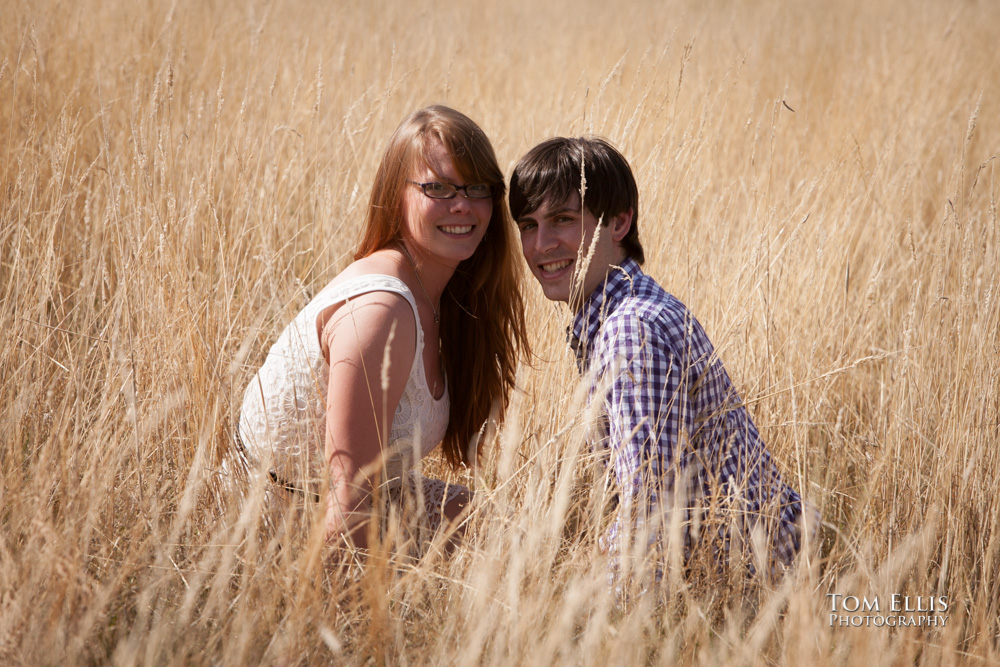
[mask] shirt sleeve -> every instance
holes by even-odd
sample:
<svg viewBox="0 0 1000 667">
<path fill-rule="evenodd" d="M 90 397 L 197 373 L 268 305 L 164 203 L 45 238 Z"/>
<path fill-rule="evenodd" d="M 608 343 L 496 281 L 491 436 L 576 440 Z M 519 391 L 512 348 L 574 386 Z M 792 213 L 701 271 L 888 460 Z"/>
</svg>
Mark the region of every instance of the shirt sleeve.
<svg viewBox="0 0 1000 667">
<path fill-rule="evenodd" d="M 625 317 L 605 324 L 603 332 L 606 353 L 601 355 L 599 377 L 608 388 L 604 404 L 611 464 L 618 488 L 621 510 L 614 534 L 620 531 L 622 518 L 630 522 L 632 530 L 638 531 L 661 501 L 675 489 L 678 473 L 685 472 L 681 452 L 690 451 L 686 444 L 693 431 L 694 423 L 683 354 L 659 329 L 636 317 Z"/>
</svg>

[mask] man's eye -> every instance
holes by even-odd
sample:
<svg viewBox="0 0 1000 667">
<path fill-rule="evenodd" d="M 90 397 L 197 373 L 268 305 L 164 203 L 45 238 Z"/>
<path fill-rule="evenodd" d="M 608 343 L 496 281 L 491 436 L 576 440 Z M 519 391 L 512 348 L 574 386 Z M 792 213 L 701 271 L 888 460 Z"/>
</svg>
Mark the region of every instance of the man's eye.
<svg viewBox="0 0 1000 667">
<path fill-rule="evenodd" d="M 533 230 L 536 226 L 535 223 L 523 223 L 518 227 L 522 233 L 524 232 Z"/>
</svg>

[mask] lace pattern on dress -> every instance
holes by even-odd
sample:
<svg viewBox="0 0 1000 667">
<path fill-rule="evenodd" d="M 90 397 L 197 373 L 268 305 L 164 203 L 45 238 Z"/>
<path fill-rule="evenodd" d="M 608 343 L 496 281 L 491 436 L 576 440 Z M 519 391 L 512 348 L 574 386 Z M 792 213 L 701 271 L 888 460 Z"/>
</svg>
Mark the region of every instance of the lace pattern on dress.
<svg viewBox="0 0 1000 667">
<path fill-rule="evenodd" d="M 447 428 L 450 404 L 447 387 L 440 399 L 435 399 L 428 388 L 423 363 L 424 336 L 413 295 L 400 279 L 384 275 L 364 275 L 323 289 L 284 330 L 270 350 L 262 366 L 245 390 L 239 425 L 239 435 L 250 463 L 299 488 L 308 488 L 319 484 L 323 474 L 322 447 L 325 436 L 326 398 L 330 367 L 322 351 L 316 324 L 321 312 L 332 305 L 343 303 L 349 308 L 351 298 L 374 291 L 398 293 L 408 301 L 414 314 L 417 335 L 414 360 L 403 394 L 394 414 L 384 465 L 385 480 L 397 479 L 440 442 Z"/>
</svg>

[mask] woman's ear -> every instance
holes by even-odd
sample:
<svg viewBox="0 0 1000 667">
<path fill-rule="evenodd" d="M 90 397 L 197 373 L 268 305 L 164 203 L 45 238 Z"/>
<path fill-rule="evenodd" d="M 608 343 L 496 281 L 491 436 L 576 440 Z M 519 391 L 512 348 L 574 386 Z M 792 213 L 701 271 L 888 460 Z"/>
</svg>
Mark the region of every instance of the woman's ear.
<svg viewBox="0 0 1000 667">
<path fill-rule="evenodd" d="M 634 210 L 630 208 L 615 215 L 610 224 L 612 238 L 616 243 L 622 241 L 631 227 Z"/>
</svg>

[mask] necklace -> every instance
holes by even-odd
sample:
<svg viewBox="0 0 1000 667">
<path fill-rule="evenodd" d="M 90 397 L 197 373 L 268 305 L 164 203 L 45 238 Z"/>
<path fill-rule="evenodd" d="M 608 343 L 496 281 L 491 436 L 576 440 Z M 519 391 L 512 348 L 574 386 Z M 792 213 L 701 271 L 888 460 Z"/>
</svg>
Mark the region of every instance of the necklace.
<svg viewBox="0 0 1000 667">
<path fill-rule="evenodd" d="M 414 261 L 404 244 L 400 243 L 401 250 L 411 264 L 419 286 L 427 299 L 433 312 L 435 324 L 440 324 L 440 310 L 434 307 L 433 300 L 432 300 L 423 284 Z"/>
</svg>

